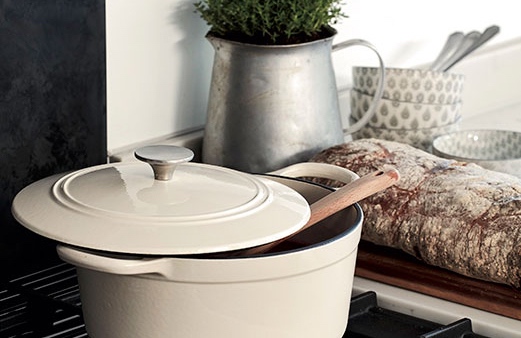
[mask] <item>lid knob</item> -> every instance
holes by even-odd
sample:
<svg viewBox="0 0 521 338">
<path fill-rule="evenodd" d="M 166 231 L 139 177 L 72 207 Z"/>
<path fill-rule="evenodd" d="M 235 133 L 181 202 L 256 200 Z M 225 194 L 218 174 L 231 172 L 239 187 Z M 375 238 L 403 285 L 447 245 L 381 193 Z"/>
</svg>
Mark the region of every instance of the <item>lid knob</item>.
<svg viewBox="0 0 521 338">
<path fill-rule="evenodd" d="M 162 181 L 167 181 L 171 179 L 174 171 L 178 164 L 188 162 L 193 159 L 194 154 L 190 149 L 182 147 L 166 145 L 153 145 L 140 148 L 135 151 L 134 154 L 137 159 L 147 163 L 151 166 L 154 172 L 154 179 Z"/>
</svg>

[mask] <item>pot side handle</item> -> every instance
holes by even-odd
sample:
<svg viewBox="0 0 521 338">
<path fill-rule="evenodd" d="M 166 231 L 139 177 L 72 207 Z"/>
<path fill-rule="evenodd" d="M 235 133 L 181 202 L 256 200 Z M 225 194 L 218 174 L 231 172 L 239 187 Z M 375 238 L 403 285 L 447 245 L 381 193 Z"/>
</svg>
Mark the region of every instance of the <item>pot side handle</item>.
<svg viewBox="0 0 521 338">
<path fill-rule="evenodd" d="M 58 244 L 57 249 L 58 254 L 61 259 L 77 267 L 113 274 L 122 275 L 157 274 L 167 277 L 169 276 L 169 262 L 168 258 L 146 258 L 128 255 L 130 256 L 102 253 L 95 253 L 82 249 L 69 246 L 68 245 Z"/>
<path fill-rule="evenodd" d="M 304 162 L 295 164 L 289 166 L 269 173 L 270 174 L 296 178 L 303 177 L 311 177 L 322 178 L 339 181 L 345 183 L 351 182 L 359 178 L 357 174 L 345 168 L 331 164 L 310 162 Z"/>
</svg>

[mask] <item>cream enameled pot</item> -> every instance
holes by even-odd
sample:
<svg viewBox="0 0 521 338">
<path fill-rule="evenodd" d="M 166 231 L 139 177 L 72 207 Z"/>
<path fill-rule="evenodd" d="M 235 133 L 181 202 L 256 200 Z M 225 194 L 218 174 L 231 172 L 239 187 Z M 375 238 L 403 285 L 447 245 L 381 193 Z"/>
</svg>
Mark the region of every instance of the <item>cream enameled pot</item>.
<svg viewBox="0 0 521 338">
<path fill-rule="evenodd" d="M 139 196 L 139 201 L 148 201 L 149 194 L 137 192 L 136 179 L 148 181 L 139 191 L 155 185 L 162 187 L 163 203 L 156 208 L 164 211 L 180 201 L 166 188 L 172 181 L 147 180 L 141 175 L 152 173 L 140 163 L 128 163 L 87 169 L 75 173 L 46 179 L 17 196 L 13 204 L 13 212 L 23 224 L 34 231 L 62 242 L 58 247 L 59 257 L 77 267 L 85 321 L 89 337 L 173 337 L 341 337 L 346 327 L 358 243 L 360 239 L 362 212 L 358 205 L 352 206 L 294 237 L 286 248 L 277 253 L 248 257 L 224 259 L 210 258 L 195 254 L 220 251 L 268 241 L 300 228 L 309 216 L 308 204 L 331 192 L 328 188 L 291 178 L 269 175 L 248 175 L 217 168 L 218 175 L 239 175 L 239 181 L 246 180 L 247 201 L 244 214 L 208 213 L 222 220 L 230 220 L 232 225 L 216 223 L 204 212 L 199 219 L 195 216 L 200 206 L 181 215 L 157 216 L 158 211 L 127 201 L 115 211 L 105 206 L 113 188 L 116 199 L 128 195 Z M 317 164 L 303 164 L 286 170 L 287 175 L 312 176 L 324 171 L 324 177 L 347 181 L 357 178 L 352 172 Z M 213 167 L 191 163 L 177 165 L 172 179 L 181 178 L 189 167 L 202 172 L 203 186 L 193 183 L 185 190 L 200 190 L 205 186 Z M 178 237 L 174 242 L 164 237 L 168 227 L 176 228 L 175 236 L 184 236 L 182 229 L 189 232 L 186 246 Z M 258 206 L 255 198 L 259 189 L 268 189 L 270 204 Z M 57 226 L 43 216 L 49 207 L 62 215 Z M 39 204 L 42 197 L 72 209 L 64 213 L 62 209 Z M 241 195 L 243 186 L 232 180 L 230 191 L 223 191 L 221 196 L 228 196 L 237 184 Z M 201 249 L 197 249 L 197 241 L 191 239 L 193 229 L 201 235 Z M 254 223 L 261 221 L 271 234 L 258 239 L 263 230 Z M 108 171 L 110 177 L 88 176 L 97 170 Z M 113 183 L 131 174 L 135 176 L 123 185 Z M 104 187 L 104 193 L 95 192 L 90 184 Z M 74 187 L 77 176 L 87 180 L 78 187 Z M 254 215 L 259 210 L 265 210 L 271 217 Z M 133 230 L 143 237 L 143 244 L 132 235 Z M 156 175 L 162 177 L 164 168 L 156 169 Z M 82 228 L 95 229 L 91 236 Z M 37 203 L 32 210 L 24 203 Z M 157 248 L 150 239 L 157 235 Z M 72 234 L 78 230 L 85 239 Z M 241 226 L 252 230 L 241 233 Z M 282 204 L 272 209 L 271 202 Z M 242 222 L 234 223 L 235 219 L 245 217 Z M 33 189 L 47 191 L 38 195 Z M 293 225 L 278 226 L 279 221 Z M 52 197 L 55 193 L 66 201 Z M 233 245 L 225 245 L 227 237 Z M 283 209 L 284 216 L 277 215 Z M 186 223 L 174 223 L 180 219 Z"/>
</svg>

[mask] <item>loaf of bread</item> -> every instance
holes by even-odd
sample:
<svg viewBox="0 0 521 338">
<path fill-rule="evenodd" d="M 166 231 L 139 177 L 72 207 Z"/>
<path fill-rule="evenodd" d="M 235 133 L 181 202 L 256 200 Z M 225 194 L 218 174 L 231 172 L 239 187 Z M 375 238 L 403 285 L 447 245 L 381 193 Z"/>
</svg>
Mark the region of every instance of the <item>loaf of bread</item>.
<svg viewBox="0 0 521 338">
<path fill-rule="evenodd" d="M 521 284 L 521 179 L 505 174 L 488 170 L 474 164 L 443 159 L 405 144 L 375 139 L 361 139 L 327 149 L 314 156 L 310 161 L 330 163 L 350 169 L 361 176 L 377 170 L 396 168 L 401 174 L 400 181 L 395 185 L 360 202 L 365 216 L 362 238 L 373 243 L 400 249 L 429 264 L 444 268 L 470 277 L 507 284 L 519 288 Z"/>
</svg>

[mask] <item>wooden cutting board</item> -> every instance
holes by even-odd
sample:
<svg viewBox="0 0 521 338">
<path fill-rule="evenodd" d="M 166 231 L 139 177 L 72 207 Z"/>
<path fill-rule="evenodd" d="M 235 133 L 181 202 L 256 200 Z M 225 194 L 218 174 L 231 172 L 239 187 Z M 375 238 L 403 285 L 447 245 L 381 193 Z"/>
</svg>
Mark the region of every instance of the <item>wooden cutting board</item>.
<svg viewBox="0 0 521 338">
<path fill-rule="evenodd" d="M 447 270 L 428 265 L 401 251 L 394 249 L 375 245 L 365 241 L 361 241 L 358 250 L 357 263 L 355 272 L 357 276 L 369 279 L 454 302 L 519 320 L 521 320 L 521 290 L 505 285 L 469 278 Z"/>
</svg>

